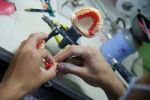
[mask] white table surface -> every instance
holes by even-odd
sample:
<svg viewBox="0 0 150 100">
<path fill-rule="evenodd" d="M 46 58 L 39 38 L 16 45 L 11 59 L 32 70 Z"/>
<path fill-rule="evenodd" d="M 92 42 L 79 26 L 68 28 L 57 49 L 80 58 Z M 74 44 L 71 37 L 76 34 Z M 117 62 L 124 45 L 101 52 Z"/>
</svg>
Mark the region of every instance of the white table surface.
<svg viewBox="0 0 150 100">
<path fill-rule="evenodd" d="M 9 16 L 0 16 L 0 46 L 5 49 L 13 53 L 16 51 L 21 42 L 27 38 L 31 33 L 42 32 L 48 33 L 50 32 L 50 28 L 48 26 L 41 18 L 44 13 L 35 13 L 25 12 L 24 9 L 27 8 L 42 8 L 40 0 L 9 0 L 15 3 L 17 10 L 15 13 Z M 58 80 L 65 86 L 73 89 L 76 91 L 86 95 L 94 99 L 95 100 L 107 100 L 107 98 L 105 94 L 102 89 L 93 87 L 87 84 L 80 78 L 76 76 L 72 75 L 66 75 L 62 77 Z M 101 42 L 100 36 L 98 36 L 92 39 L 81 38 L 80 42 L 81 42 L 82 45 L 90 45 L 95 47 L 99 49 Z M 56 15 L 55 20 L 56 18 L 59 22 L 63 22 L 69 26 L 71 25 L 70 21 L 68 19 L 64 18 L 58 14 L 56 12 Z M 53 9 L 56 9 L 57 5 L 56 0 L 52 0 L 52 5 Z M 72 86 L 72 83 L 67 82 L 62 80 L 67 79 L 77 85 Z M 47 15 L 46 13 L 45 15 Z M 94 44 L 96 45 L 93 45 Z"/>
</svg>

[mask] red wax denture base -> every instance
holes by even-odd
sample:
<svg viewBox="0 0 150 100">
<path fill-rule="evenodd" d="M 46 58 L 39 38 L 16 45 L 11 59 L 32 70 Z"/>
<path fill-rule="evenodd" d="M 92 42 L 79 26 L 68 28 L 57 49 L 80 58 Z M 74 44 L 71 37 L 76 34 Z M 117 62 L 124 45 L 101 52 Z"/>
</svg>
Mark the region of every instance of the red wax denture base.
<svg viewBox="0 0 150 100">
<path fill-rule="evenodd" d="M 55 64 L 51 63 L 47 63 L 46 61 L 45 66 L 46 71 L 47 70 L 53 66 Z"/>
<path fill-rule="evenodd" d="M 95 12 L 91 11 L 91 12 L 81 15 L 77 16 L 78 20 L 82 19 L 83 18 L 88 16 L 92 18 L 93 22 L 93 23 L 89 29 L 88 31 L 90 36 L 96 35 L 95 34 L 94 29 L 96 26 L 98 21 L 100 21 L 99 15 Z"/>
</svg>

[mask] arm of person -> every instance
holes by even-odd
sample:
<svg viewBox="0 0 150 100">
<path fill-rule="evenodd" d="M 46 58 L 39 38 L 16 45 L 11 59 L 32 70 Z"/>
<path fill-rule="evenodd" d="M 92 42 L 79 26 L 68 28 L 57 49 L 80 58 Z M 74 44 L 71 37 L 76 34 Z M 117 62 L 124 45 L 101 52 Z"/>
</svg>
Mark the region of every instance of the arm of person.
<svg viewBox="0 0 150 100">
<path fill-rule="evenodd" d="M 61 51 L 56 55 L 54 57 L 55 61 L 58 62 L 58 66 L 59 72 L 63 73 L 64 74 L 70 73 L 76 75 L 80 77 L 86 82 L 96 87 L 101 87 L 105 92 L 110 100 L 116 100 L 121 96 L 123 95 L 125 90 L 124 86 L 122 82 L 115 74 L 109 65 L 102 56 L 97 50 L 93 48 L 80 46 L 73 45 Z M 66 61 L 66 59 L 71 58 L 71 57 L 73 58 Z"/>
<path fill-rule="evenodd" d="M 9 84 L 5 83 L 7 84 L 3 83 L 1 84 L 0 85 L 0 99 L 3 100 L 19 100 L 24 94 L 25 96 L 25 93 L 21 86 L 18 85 L 14 85 L 10 83 Z"/>
<path fill-rule="evenodd" d="M 0 100 L 16 100 L 20 99 L 26 94 L 34 89 L 38 88 L 40 85 L 49 80 L 53 79 L 56 75 L 57 71 L 56 69 L 56 65 L 53 66 L 47 70 L 46 70 L 40 67 L 43 62 L 43 57 L 47 62 L 51 63 L 55 63 L 55 62 L 51 55 L 44 49 L 38 49 L 37 50 L 36 45 L 41 39 L 45 39 L 47 36 L 46 34 L 40 33 L 37 33 L 30 35 L 28 39 L 23 42 L 22 43 L 19 48 L 14 57 L 3 79 L 0 85 Z"/>
</svg>

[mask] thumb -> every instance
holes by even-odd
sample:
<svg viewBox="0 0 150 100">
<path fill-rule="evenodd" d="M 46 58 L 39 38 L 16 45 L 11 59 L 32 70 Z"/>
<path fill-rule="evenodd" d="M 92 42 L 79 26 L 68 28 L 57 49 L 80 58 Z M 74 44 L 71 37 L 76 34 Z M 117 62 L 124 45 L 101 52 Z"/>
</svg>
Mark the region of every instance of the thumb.
<svg viewBox="0 0 150 100">
<path fill-rule="evenodd" d="M 56 77 L 56 75 L 58 71 L 57 70 L 57 66 L 55 65 L 53 66 L 47 70 L 43 69 L 44 78 L 42 79 L 47 80 L 45 81 L 51 80 Z"/>
<path fill-rule="evenodd" d="M 84 67 L 80 67 L 73 64 L 67 63 L 58 63 L 57 67 L 60 73 L 68 74 L 66 73 L 68 73 L 76 75 L 80 77 L 81 77 L 84 75 L 82 74 L 84 70 Z"/>
</svg>

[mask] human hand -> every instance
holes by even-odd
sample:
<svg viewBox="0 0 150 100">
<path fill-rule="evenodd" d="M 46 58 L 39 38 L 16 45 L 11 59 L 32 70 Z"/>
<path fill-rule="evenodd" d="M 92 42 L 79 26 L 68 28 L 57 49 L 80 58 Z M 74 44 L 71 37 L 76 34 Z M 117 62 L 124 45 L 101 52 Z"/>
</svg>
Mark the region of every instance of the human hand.
<svg viewBox="0 0 150 100">
<path fill-rule="evenodd" d="M 8 97 L 9 97 L 14 100 L 14 99 L 18 99 L 27 93 L 38 87 L 45 82 L 52 79 L 56 76 L 57 71 L 56 69 L 56 65 L 55 65 L 48 69 L 50 70 L 46 70 L 43 68 L 41 68 L 42 62 L 43 64 L 43 59 L 50 63 L 55 63 L 55 62 L 52 56 L 44 49 L 38 49 L 36 48 L 36 44 L 42 39 L 44 39 L 48 36 L 45 34 L 41 33 L 37 33 L 29 36 L 29 38 L 23 42 L 22 43 L 19 48 L 14 57 L 3 79 L 1 84 L 0 85 L 0 96 L 1 100 L 5 98 L 2 97 Z M 7 100 L 6 98 L 4 99 L 6 100 Z"/>
<path fill-rule="evenodd" d="M 70 46 L 70 47 L 63 50 L 61 52 L 54 56 L 55 61 L 58 62 L 58 68 L 59 72 L 67 74 L 68 73 L 74 74 L 80 77 L 86 82 L 94 86 L 97 86 L 103 88 L 106 93 L 110 99 L 116 99 L 123 94 L 124 90 L 123 84 L 117 77 L 114 73 L 111 68 L 99 52 L 95 49 L 88 47 L 78 46 L 72 45 L 74 46 Z M 72 59 L 67 60 L 67 62 L 62 62 L 65 60 L 71 57 L 74 56 Z"/>
</svg>

